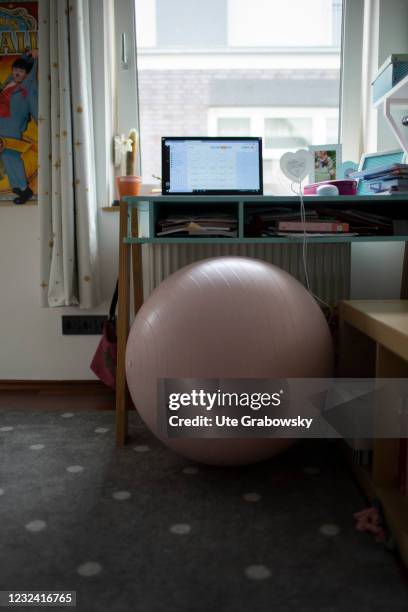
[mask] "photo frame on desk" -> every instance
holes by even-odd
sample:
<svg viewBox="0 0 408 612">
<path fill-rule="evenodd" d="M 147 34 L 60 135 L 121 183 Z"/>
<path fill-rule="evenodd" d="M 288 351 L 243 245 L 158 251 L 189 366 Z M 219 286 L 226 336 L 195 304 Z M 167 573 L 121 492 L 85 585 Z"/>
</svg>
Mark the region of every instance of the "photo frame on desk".
<svg viewBox="0 0 408 612">
<path fill-rule="evenodd" d="M 312 183 L 339 179 L 339 171 L 342 161 L 342 149 L 341 144 L 323 144 L 321 145 L 309 145 L 307 149 L 314 154 L 314 164 L 312 173 L 309 176 L 309 182 Z"/>
<path fill-rule="evenodd" d="M 367 170 L 371 170 L 395 163 L 405 163 L 407 157 L 403 150 L 398 149 L 389 151 L 370 153 L 364 153 L 361 158 L 358 170 L 359 172 Z M 373 195 L 373 193 L 370 189 L 367 181 L 359 180 L 357 188 L 357 195 Z"/>
</svg>

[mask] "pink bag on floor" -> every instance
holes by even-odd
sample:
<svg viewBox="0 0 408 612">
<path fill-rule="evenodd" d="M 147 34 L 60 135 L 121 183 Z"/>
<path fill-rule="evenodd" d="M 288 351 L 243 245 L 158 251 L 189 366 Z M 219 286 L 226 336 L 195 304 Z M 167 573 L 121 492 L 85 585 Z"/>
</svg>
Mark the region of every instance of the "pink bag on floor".
<svg viewBox="0 0 408 612">
<path fill-rule="evenodd" d="M 102 382 L 110 388 L 115 389 L 116 385 L 117 346 L 116 325 L 116 318 L 115 314 L 118 297 L 118 284 L 117 282 L 110 308 L 109 317 L 102 325 L 102 336 L 91 363 L 90 368 Z"/>
</svg>

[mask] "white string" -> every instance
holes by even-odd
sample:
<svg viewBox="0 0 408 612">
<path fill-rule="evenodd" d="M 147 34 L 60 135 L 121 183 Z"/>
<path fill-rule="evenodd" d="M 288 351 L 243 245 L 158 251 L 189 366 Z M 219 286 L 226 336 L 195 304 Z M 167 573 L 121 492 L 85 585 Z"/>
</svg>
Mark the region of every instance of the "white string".
<svg viewBox="0 0 408 612">
<path fill-rule="evenodd" d="M 295 183 L 291 182 L 291 189 L 294 194 L 299 196 L 300 200 L 300 216 L 303 230 L 302 249 L 303 270 L 305 279 L 306 287 L 309 293 L 318 301 L 329 308 L 331 314 L 333 313 L 333 309 L 331 305 L 326 302 L 311 290 L 308 272 L 307 259 L 307 245 L 306 218 L 306 213 L 304 203 L 302 188 L 302 182 L 297 183 L 299 187 L 298 193 L 294 188 Z"/>
</svg>

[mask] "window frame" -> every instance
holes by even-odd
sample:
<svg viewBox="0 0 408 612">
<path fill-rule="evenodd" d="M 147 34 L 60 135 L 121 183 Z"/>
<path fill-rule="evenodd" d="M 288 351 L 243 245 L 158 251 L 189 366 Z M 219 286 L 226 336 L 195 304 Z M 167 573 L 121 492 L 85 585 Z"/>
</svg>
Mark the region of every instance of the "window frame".
<svg viewBox="0 0 408 612">
<path fill-rule="evenodd" d="M 244 107 L 213 107 L 208 109 L 207 120 L 207 128 L 209 136 L 217 136 L 217 121 L 221 118 L 250 118 L 250 131 L 248 136 L 258 136 L 265 133 L 264 123 L 267 118 L 311 118 L 319 127 L 317 134 L 310 144 L 321 144 L 327 140 L 325 123 L 328 118 L 336 118 L 338 111 L 336 107 L 300 107 L 295 106 L 291 107 Z M 263 145 L 263 156 L 264 160 L 275 159 L 287 152 L 289 148 L 283 148 L 267 147 L 264 138 Z"/>
<path fill-rule="evenodd" d="M 356 151 L 361 127 L 359 123 L 356 131 L 357 124 L 356 113 L 350 112 L 361 106 L 361 94 L 357 86 L 358 79 L 361 75 L 361 67 L 353 59 L 353 53 L 360 47 L 363 36 L 363 18 L 364 0 L 342 0 L 342 24 L 340 74 L 340 94 L 338 111 L 339 115 L 339 140 L 343 145 L 346 157 L 354 158 L 346 154 L 348 150 Z M 136 0 L 123 0 L 114 3 L 116 43 L 116 56 L 120 58 L 121 48 L 121 33 L 126 32 L 128 41 L 128 54 L 129 64 L 125 74 L 116 61 L 117 67 L 117 97 L 116 106 L 117 110 L 116 133 L 125 133 L 132 127 L 140 128 L 137 65 L 138 65 L 136 36 Z M 241 49 L 235 49 L 227 63 L 229 68 L 233 68 L 235 64 L 239 59 Z M 191 63 L 192 59 L 199 62 L 203 49 L 198 52 L 187 53 L 186 63 Z M 313 60 L 313 49 L 307 48 L 295 50 L 300 53 L 304 51 L 306 55 L 312 54 L 309 60 Z M 153 56 L 165 50 L 152 48 L 151 52 Z M 139 161 L 138 173 L 142 174 L 141 161 L 141 154 L 138 155 Z M 345 130 L 344 125 L 352 125 L 353 129 Z M 215 63 L 218 63 L 217 53 L 213 53 Z M 179 63 L 175 54 L 171 61 Z M 129 104 L 129 100 L 134 100 L 134 106 Z M 347 138 L 347 133 L 352 132 L 352 136 Z"/>
</svg>

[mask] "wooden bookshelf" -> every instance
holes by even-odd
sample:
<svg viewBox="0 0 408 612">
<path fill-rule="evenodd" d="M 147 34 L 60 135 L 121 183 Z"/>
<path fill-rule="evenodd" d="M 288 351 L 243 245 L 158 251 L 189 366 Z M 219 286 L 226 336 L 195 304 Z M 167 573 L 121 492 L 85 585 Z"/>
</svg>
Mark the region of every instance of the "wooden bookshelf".
<svg viewBox="0 0 408 612">
<path fill-rule="evenodd" d="M 340 302 L 340 357 L 339 374 L 344 377 L 408 378 L 408 300 L 352 300 Z M 403 496 L 399 489 L 398 466 L 398 452 L 399 440 L 395 438 L 378 438 L 373 441 L 373 459 L 371 467 L 361 466 L 353 461 L 352 450 L 343 444 L 343 450 L 346 458 L 368 499 L 378 498 L 382 504 L 387 523 L 397 543 L 403 561 L 408 568 L 408 496 Z M 378 418 L 384 418 L 383 412 Z"/>
<path fill-rule="evenodd" d="M 352 449 L 341 440 L 339 443 L 339 447 L 347 462 L 351 468 L 367 498 L 371 500 L 376 497 L 376 491 L 372 479 L 371 468 L 368 466 L 360 465 L 354 462 Z"/>
</svg>

